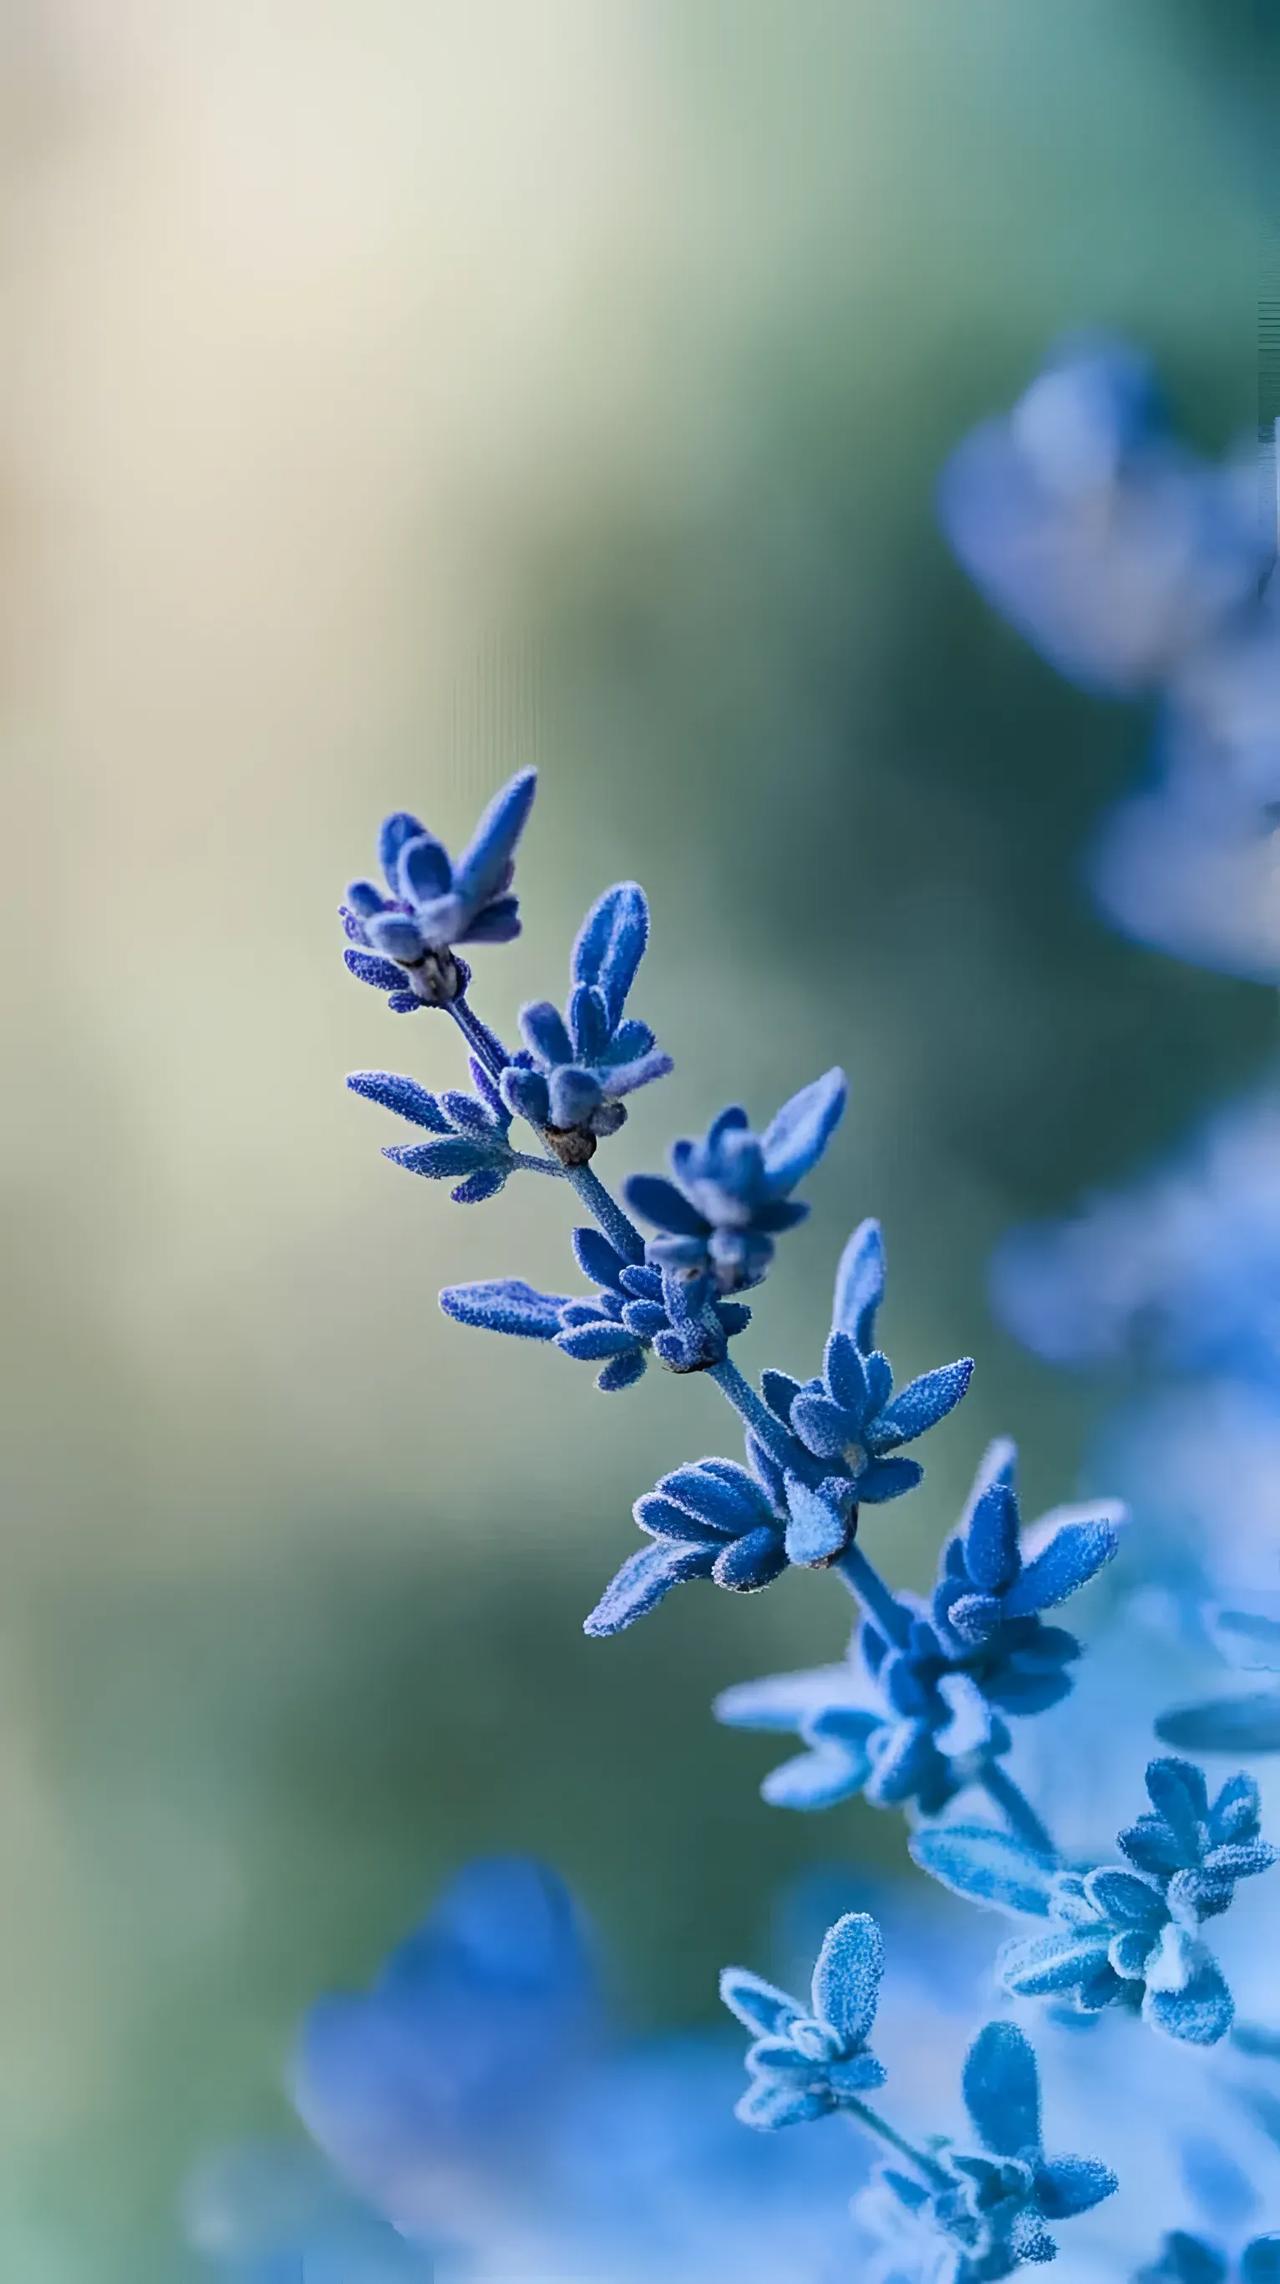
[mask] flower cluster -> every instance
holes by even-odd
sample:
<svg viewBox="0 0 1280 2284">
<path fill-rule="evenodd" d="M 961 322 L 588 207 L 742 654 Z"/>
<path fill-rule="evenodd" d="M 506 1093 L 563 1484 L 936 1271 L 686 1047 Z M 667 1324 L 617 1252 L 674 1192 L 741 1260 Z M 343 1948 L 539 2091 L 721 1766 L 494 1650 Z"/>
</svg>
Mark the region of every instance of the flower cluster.
<svg viewBox="0 0 1280 2284">
<path fill-rule="evenodd" d="M 1005 1718 L 1042 1713 L 1069 1693 L 1080 1644 L 1064 1629 L 1044 1623 L 1040 1612 L 1067 1599 L 1109 1561 L 1117 1548 L 1116 1510 L 1058 1510 L 1022 1533 L 1014 1484 L 1015 1448 L 1003 1440 L 988 1450 L 958 1530 L 944 1548 L 937 1587 L 929 1604 L 902 1593 L 890 1604 L 880 1625 L 867 1618 L 855 1633 L 845 1664 L 733 1686 L 716 1701 L 717 1717 L 733 1726 L 796 1732 L 808 1749 L 765 1779 L 764 1798 L 792 1808 L 824 1808 L 859 1792 L 878 1805 L 914 1805 L 934 1816 L 1012 1744 Z"/>
<path fill-rule="evenodd" d="M 394 1012 L 451 1003 L 466 988 L 470 971 L 452 955 L 454 945 L 510 942 L 519 932 L 518 901 L 510 892 L 515 850 L 530 811 L 536 787 L 536 773 L 528 769 L 513 778 L 488 807 L 463 855 L 453 865 L 442 843 L 406 811 L 387 817 L 380 832 L 379 854 L 388 893 L 366 879 L 351 883 L 341 912 L 349 943 L 345 962 L 357 979 L 387 993 Z"/>
<path fill-rule="evenodd" d="M 859 2108 L 863 2094 L 884 2084 L 886 2071 L 866 2046 L 877 2012 L 883 1969 L 883 1941 L 876 1920 L 866 1913 L 845 1914 L 828 1931 L 814 1968 L 809 2009 L 747 1969 L 724 1969 L 720 1985 L 722 2001 L 754 2037 L 746 2059 L 750 2083 L 736 2110 L 743 2122 L 765 2130 L 805 2121 L 844 2107 Z"/>
<path fill-rule="evenodd" d="M 1230 2030 L 1235 2011 L 1220 1965 L 1199 1934 L 1202 1923 L 1229 1910 L 1238 1881 L 1266 1872 L 1277 1860 L 1277 1850 L 1260 1838 L 1259 1789 L 1245 1773 L 1228 1780 L 1211 1803 L 1203 1773 L 1190 1762 L 1169 1758 L 1151 1762 L 1145 1778 L 1152 1809 L 1117 1836 L 1126 1864 L 1066 1869 L 1005 1833 L 956 1825 L 921 1830 L 912 1843 L 917 1862 L 955 1891 L 1002 1910 L 1043 1919 L 1048 1931 L 1007 1945 L 997 1961 L 1001 1983 L 1015 1997 L 1045 1999 L 1091 2016 L 1115 2006 L 1141 2015 L 1149 2025 L 1184 2043 L 1213 2046 Z"/>
<path fill-rule="evenodd" d="M 549 1135 L 559 1156 L 587 1161 L 597 1140 L 616 1132 L 627 1116 L 622 1098 L 672 1070 L 671 1058 L 658 1050 L 650 1027 L 625 1015 L 625 1004 L 648 942 L 649 914 L 644 892 L 630 882 L 608 889 L 587 915 L 572 952 L 572 992 L 563 1017 L 550 1001 L 533 1002 L 522 1009 L 520 1021 L 526 1045 L 502 1075 L 503 1097 L 514 1110 Z"/>
</svg>

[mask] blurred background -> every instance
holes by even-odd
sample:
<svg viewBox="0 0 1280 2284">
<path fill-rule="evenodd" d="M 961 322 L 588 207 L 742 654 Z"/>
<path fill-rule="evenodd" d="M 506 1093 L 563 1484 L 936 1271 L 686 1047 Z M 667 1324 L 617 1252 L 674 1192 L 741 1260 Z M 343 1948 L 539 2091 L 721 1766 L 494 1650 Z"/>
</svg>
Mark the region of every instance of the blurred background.
<svg viewBox="0 0 1280 2284">
<path fill-rule="evenodd" d="M 443 1280 L 508 1272 L 561 1284 L 568 1208 L 518 1186 L 471 1217 L 378 1159 L 382 1114 L 343 1094 L 344 1071 L 382 1063 L 451 1084 L 451 1032 L 395 1020 L 342 973 L 333 907 L 389 808 L 410 805 L 455 845 L 496 783 L 535 760 L 543 786 L 520 862 L 525 938 L 479 958 L 481 1009 L 504 1028 L 523 997 L 559 993 L 580 913 L 611 878 L 645 881 L 656 930 L 637 1005 L 677 1058 L 675 1078 L 643 1095 L 605 1170 L 656 1168 L 669 1140 L 739 1094 L 759 1116 L 833 1060 L 851 1072 L 851 1111 L 741 1350 L 743 1365 L 814 1369 L 838 1244 L 867 1211 L 883 1216 L 892 1263 L 887 1333 L 903 1374 L 969 1350 L 980 1367 L 968 1406 L 936 1436 L 926 1488 L 881 1521 L 878 1551 L 895 1579 L 922 1580 L 987 1434 L 1019 1432 L 1031 1512 L 1074 1492 L 1107 1384 L 1059 1381 L 995 1327 L 985 1265 L 1002 1230 L 1127 1173 L 1258 1071 L 1276 1040 L 1273 995 L 1121 942 L 1087 908 L 1077 864 L 1094 816 L 1142 768 L 1148 722 L 1068 688 L 981 604 L 935 532 L 936 469 L 966 426 L 1016 393 L 1064 326 L 1105 324 L 1154 351 L 1191 437 L 1217 452 L 1255 422 L 1260 173 L 1270 112 L 1260 12 L 1190 0 L 1027 8 L 1020 0 L 527 0 L 9 0 L 0 15 L 5 373 L 0 422 L 11 1082 L 4 1128 L 9 1268 L 0 1714 L 0 2270 L 25 2284 L 137 2284 L 188 2276 L 174 2218 L 182 2176 L 207 2142 L 274 2123 L 291 2027 L 318 1989 L 365 1978 L 449 1870 L 476 1849 L 531 1847 L 569 1877 L 600 1929 L 624 2015 L 639 2024 L 708 2018 L 720 1960 L 758 1945 L 772 1895 L 805 1863 L 903 1864 L 903 1828 L 859 1803 L 815 1824 L 763 1810 L 754 1789 L 777 1747 L 716 1729 L 709 1700 L 727 1681 L 839 1652 L 851 1612 L 813 1576 L 748 1602 L 691 1591 L 618 1643 L 586 1643 L 580 1620 L 635 1539 L 629 1505 L 663 1466 L 734 1439 L 714 1390 L 655 1376 L 609 1408 L 561 1357 L 448 1327 L 434 1301 Z"/>
</svg>

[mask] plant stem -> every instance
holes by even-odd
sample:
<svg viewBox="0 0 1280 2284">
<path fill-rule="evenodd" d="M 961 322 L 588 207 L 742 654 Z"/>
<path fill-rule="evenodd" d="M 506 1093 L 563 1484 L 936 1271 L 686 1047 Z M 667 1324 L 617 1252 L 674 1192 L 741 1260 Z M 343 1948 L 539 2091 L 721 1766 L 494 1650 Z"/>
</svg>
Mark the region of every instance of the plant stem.
<svg viewBox="0 0 1280 2284">
<path fill-rule="evenodd" d="M 757 1440 L 783 1465 L 795 1471 L 797 1459 L 801 1457 L 794 1439 L 732 1361 L 727 1357 L 719 1364 L 711 1367 L 708 1375 L 728 1399 Z"/>
<path fill-rule="evenodd" d="M 590 1166 L 564 1167 L 565 1175 L 614 1248 L 628 1263 L 637 1264 L 644 1260 L 644 1241 L 639 1231 Z"/>
<path fill-rule="evenodd" d="M 856 1541 L 834 1566 L 860 1604 L 890 1642 L 901 1643 L 906 1639 L 911 1615 L 897 1600 L 891 1589 Z"/>
<path fill-rule="evenodd" d="M 1051 1836 L 1020 1788 L 998 1762 L 990 1761 L 985 1767 L 979 1780 L 989 1797 L 1005 1817 L 1013 1833 L 1036 1851 L 1055 1861 L 1058 1855 Z"/>
<path fill-rule="evenodd" d="M 952 2187 L 951 2178 L 939 2162 L 917 2148 L 884 2119 L 868 2104 L 854 2097 L 847 2097 L 841 2106 L 853 2121 L 904 2158 L 932 2186 Z"/>
</svg>

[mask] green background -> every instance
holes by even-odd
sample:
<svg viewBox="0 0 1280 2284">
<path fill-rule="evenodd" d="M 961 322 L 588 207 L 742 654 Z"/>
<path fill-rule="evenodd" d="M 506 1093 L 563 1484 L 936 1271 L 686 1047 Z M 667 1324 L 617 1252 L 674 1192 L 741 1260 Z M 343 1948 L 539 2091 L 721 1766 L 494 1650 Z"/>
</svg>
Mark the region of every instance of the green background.
<svg viewBox="0 0 1280 2284">
<path fill-rule="evenodd" d="M 521 998 L 558 992 L 580 912 L 610 878 L 645 881 L 656 928 L 638 1003 L 678 1062 L 600 1159 L 605 1174 L 645 1165 L 739 1094 L 759 1116 L 832 1060 L 851 1073 L 851 1109 L 740 1352 L 744 1365 L 814 1368 L 838 1244 L 866 1211 L 883 1216 L 892 1262 L 887 1334 L 902 1373 L 971 1350 L 980 1369 L 917 1498 L 876 1518 L 874 1548 L 893 1577 L 920 1580 L 989 1433 L 1020 1433 L 1031 1509 L 1070 1494 L 1106 1387 L 1058 1382 L 1011 1347 L 988 1314 L 984 1262 L 1000 1230 L 1131 1167 L 1248 1079 L 1275 1034 L 1268 996 L 1121 943 L 1086 909 L 1077 864 L 1100 805 L 1142 768 L 1149 723 L 1068 690 L 986 611 L 945 554 L 931 514 L 936 468 L 970 422 L 1014 394 L 1062 328 L 1104 324 L 1152 347 L 1190 432 L 1214 450 L 1251 428 L 1272 22 L 1249 4 L 894 0 L 409 5 L 409 0 L 131 0 L 114 11 L 14 4 L 6 36 L 5 762 L 11 793 L 8 1395 L 0 1741 L 5 1941 L 0 1950 L 0 2269 L 27 2284 L 139 2284 L 186 2275 L 172 2217 L 198 2151 L 276 2119 L 291 2026 L 318 1990 L 363 1976 L 470 1851 L 525 1846 L 561 1867 L 598 1921 L 626 2019 L 705 2019 L 719 1961 L 758 1943 L 778 1884 L 813 1860 L 902 1863 L 901 1827 L 860 1807 L 814 1822 L 765 1811 L 754 1791 L 772 1748 L 713 1727 L 708 1701 L 725 1682 L 837 1652 L 850 1611 L 828 1581 L 803 1576 L 754 1601 L 689 1591 L 621 1642 L 586 1643 L 580 1619 L 635 1538 L 629 1505 L 666 1464 L 735 1443 L 714 1389 L 659 1377 L 606 1407 L 581 1367 L 444 1325 L 435 1290 L 464 1274 L 563 1280 L 568 1199 L 518 1186 L 471 1216 L 380 1162 L 381 1114 L 343 1095 L 344 1070 L 383 1064 L 450 1084 L 458 1058 L 443 1020 L 399 1024 L 340 970 L 331 908 L 389 807 L 410 804 L 456 842 L 496 781 L 532 758 L 544 780 L 520 865 L 526 936 L 477 960 L 479 1005 L 508 1032 Z"/>
</svg>

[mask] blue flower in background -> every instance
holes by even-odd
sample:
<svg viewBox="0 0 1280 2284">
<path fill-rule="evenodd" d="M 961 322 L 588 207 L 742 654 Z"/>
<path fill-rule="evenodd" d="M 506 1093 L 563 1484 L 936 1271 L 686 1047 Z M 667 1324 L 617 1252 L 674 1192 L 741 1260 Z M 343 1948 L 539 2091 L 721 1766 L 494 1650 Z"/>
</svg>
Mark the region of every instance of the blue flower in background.
<svg viewBox="0 0 1280 2284">
<path fill-rule="evenodd" d="M 859 2215 L 884 2246 L 873 2275 L 880 2284 L 995 2284 L 1025 2263 L 1040 2264 L 1054 2259 L 1058 2246 L 1049 2226 L 1085 2213 L 1114 2193 L 1118 2179 L 1108 2167 L 1088 2157 L 1046 2157 L 1042 2143 L 1039 2079 L 1035 2055 L 1022 2033 L 1009 2022 L 991 2022 L 978 2034 L 966 2056 L 962 2084 L 964 2101 L 982 2152 L 971 2154 L 937 2143 L 930 2179 L 917 2178 L 895 2166 L 883 2168 L 873 2189 L 858 2201 Z"/>
<path fill-rule="evenodd" d="M 429 1179 L 458 1181 L 451 1194 L 455 1203 L 478 1203 L 500 1192 L 510 1174 L 520 1168 L 550 1175 L 558 1170 L 550 1164 L 514 1150 L 509 1138 L 511 1115 L 483 1065 L 473 1056 L 469 1062 L 476 1095 L 447 1090 L 438 1097 L 408 1078 L 377 1070 L 350 1074 L 346 1084 L 356 1094 L 373 1101 L 431 1134 L 432 1141 L 384 1147 L 383 1155 L 405 1169 Z"/>
<path fill-rule="evenodd" d="M 1097 690 L 1129 694 L 1167 679 L 1192 647 L 1209 638 L 1249 601 L 1266 559 L 1251 469 L 1206 466 L 1179 445 L 1169 432 L 1147 360 L 1119 342 L 1086 341 L 1065 344 L 1007 415 L 983 424 L 960 445 L 945 468 L 938 491 L 942 526 L 959 559 L 989 601 L 1065 676 Z"/>
<path fill-rule="evenodd" d="M 588 913 L 575 943 L 572 960 L 573 988 L 563 1017 L 549 1001 L 532 1002 L 520 1014 L 527 1050 L 504 1072 L 502 1086 L 508 1105 L 531 1122 L 556 1134 L 596 1139 L 616 1132 L 627 1116 L 622 1098 L 672 1070 L 671 1058 L 657 1049 L 652 1031 L 644 1023 L 625 1017 L 625 1003 L 647 945 L 650 915 L 642 888 L 626 882 L 607 890 Z M 591 1154 L 583 1149 L 575 1163 Z"/>
<path fill-rule="evenodd" d="M 721 1112 L 702 1141 L 678 1140 L 670 1154 L 673 1181 L 654 1176 L 633 1176 L 624 1187 L 629 1205 L 661 1232 L 647 1247 L 650 1261 L 695 1275 L 710 1272 L 722 1293 L 735 1293 L 762 1282 L 773 1259 L 776 1236 L 807 1218 L 809 1207 L 789 1194 L 819 1160 L 844 1110 L 847 1088 L 843 1072 L 834 1069 L 787 1101 L 761 1137 L 751 1131 L 746 1111 L 736 1106 Z"/>
<path fill-rule="evenodd" d="M 1109 1364 L 1133 1352 L 1187 1371 L 1230 1370 L 1280 1390 L 1280 1094 L 1270 1088 L 1211 1120 L 1168 1166 L 1132 1185 L 1090 1197 L 1070 1219 L 1015 1231 L 997 1250 L 992 1271 L 993 1297 L 998 1314 L 1021 1341 L 1052 1363 Z"/>
<path fill-rule="evenodd" d="M 895 1393 L 889 1360 L 871 1345 L 885 1281 L 884 1249 L 878 1222 L 867 1220 L 850 1237 L 837 1271 L 832 1329 L 825 1351 L 823 1375 L 800 1384 L 777 1370 L 764 1373 L 761 1388 L 772 1411 L 820 1465 L 812 1480 L 793 1469 L 788 1480 L 788 1497 L 797 1531 L 803 1534 L 806 1550 L 792 1559 L 828 1560 L 849 1542 L 858 1505 L 881 1503 L 914 1488 L 924 1471 L 915 1460 L 891 1456 L 943 1419 L 964 1397 L 973 1371 L 972 1360 L 964 1359 L 921 1375 Z"/>
<path fill-rule="evenodd" d="M 868 1618 L 856 1631 L 845 1664 L 731 1687 L 716 1700 L 717 1717 L 733 1726 L 796 1732 L 808 1749 L 766 1777 L 763 1796 L 775 1805 L 819 1809 L 860 1792 L 878 1806 L 913 1802 L 927 1815 L 936 1814 L 955 1794 L 980 1778 L 985 1763 L 1010 1749 L 1005 1716 L 1025 1717 L 1044 1711 L 1067 1695 L 1080 1644 L 1064 1629 L 1043 1624 L 1040 1612 L 1069 1598 L 1111 1559 L 1117 1547 L 1116 1509 L 1057 1509 L 1022 1535 L 1014 1485 L 1015 1447 L 1001 1440 L 988 1449 L 959 1528 L 943 1552 L 938 1586 L 928 1604 L 906 1593 L 896 1598 L 901 1620 L 894 1637 Z"/>
<path fill-rule="evenodd" d="M 578 1228 L 572 1237 L 579 1265 L 600 1290 L 591 1298 L 550 1295 L 516 1279 L 482 1281 L 443 1289 L 439 1300 L 446 1314 L 458 1322 L 501 1333 L 555 1343 L 564 1354 L 599 1365 L 597 1387 L 613 1393 L 635 1383 L 646 1369 L 650 1351 L 669 1369 L 679 1373 L 707 1369 L 723 1360 L 729 1340 L 748 1324 L 751 1311 L 742 1303 L 716 1300 L 706 1280 L 689 1281 L 672 1272 L 625 1260 L 596 1229 Z"/>
<path fill-rule="evenodd" d="M 487 807 L 467 848 L 454 865 L 443 846 L 408 812 L 387 817 L 380 832 L 379 853 L 388 893 L 366 879 L 351 884 L 342 913 L 350 944 L 344 956 L 351 972 L 360 980 L 388 993 L 395 1012 L 448 1003 L 466 987 L 467 968 L 453 957 L 452 947 L 466 943 L 507 943 L 519 933 L 518 902 L 510 892 L 515 851 L 535 796 L 536 771 L 518 773 Z"/>
<path fill-rule="evenodd" d="M 304 2024 L 294 2067 L 294 2102 L 313 2137 L 341 2174 L 408 2236 L 450 2234 L 470 2223 L 499 2186 L 514 2190 L 532 2144 L 551 2128 L 561 2087 L 580 2060 L 596 2018 L 595 1984 L 576 1912 L 564 1887 L 541 1866 L 515 1858 L 476 1862 L 457 1877 L 416 1932 L 393 1952 L 368 1993 L 326 1998 L 312 2009 Z"/>
<path fill-rule="evenodd" d="M 985 1828 L 952 1825 L 920 1830 L 912 1840 L 912 1854 L 933 1877 L 974 1900 L 1049 1921 L 1048 1932 L 1006 1945 L 997 1964 L 1003 1987 L 1016 1997 L 1049 1999 L 1085 2015 L 1114 2006 L 1139 2012 L 1149 2025 L 1189 2045 L 1215 2045 L 1231 2027 L 1234 2006 L 1221 1969 L 1199 1934 L 1201 1923 L 1228 1910 L 1238 1881 L 1265 1872 L 1278 1852 L 1259 1838 L 1259 1797 L 1255 1782 L 1243 1773 L 1229 1780 L 1211 1804 L 1203 1775 L 1193 1764 L 1169 1757 L 1150 1763 L 1146 1780 L 1152 1811 L 1120 1833 L 1118 1843 L 1130 1866 L 1100 1865 L 1086 1872 L 1062 1869 L 1008 1835 Z"/>
<path fill-rule="evenodd" d="M 810 2120 L 843 2107 L 859 2108 L 862 2095 L 884 2083 L 886 2072 L 866 2047 L 877 2012 L 883 1969 L 883 1944 L 877 1921 L 863 1912 L 844 1915 L 826 1934 L 814 1968 L 809 2009 L 746 1969 L 728 1968 L 721 1974 L 720 1991 L 724 2003 L 754 2036 L 746 2061 L 751 2084 L 737 2105 L 737 2115 L 746 2124 L 765 2130 Z"/>
<path fill-rule="evenodd" d="M 1194 1750 L 1265 1755 L 1280 1752 L 1280 1687 L 1228 1696 L 1173 1710 L 1159 1718 L 1156 1729 L 1163 1741 Z M 1248 1610 L 1219 1611 L 1211 1617 L 1211 1631 L 1221 1651 L 1236 1668 L 1280 1674 L 1280 1618 L 1273 1609 L 1255 1608 Z"/>
<path fill-rule="evenodd" d="M 1136 2275 L 1132 2284 L 1236 2284 L 1277 2284 L 1280 2279 L 1280 2234 L 1256 2238 L 1243 2249 L 1238 2264 L 1200 2238 L 1178 2231 L 1166 2236 L 1159 2258 Z"/>
</svg>

